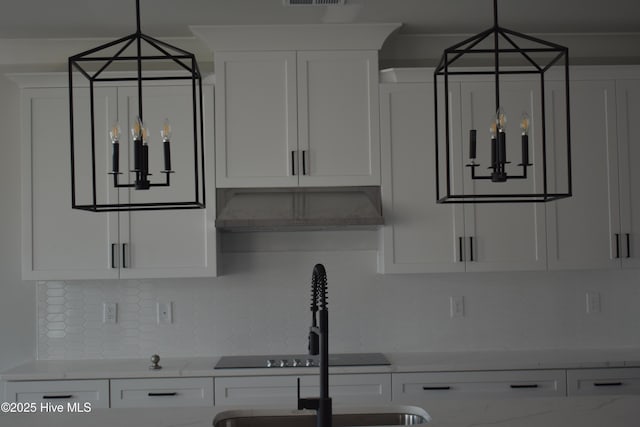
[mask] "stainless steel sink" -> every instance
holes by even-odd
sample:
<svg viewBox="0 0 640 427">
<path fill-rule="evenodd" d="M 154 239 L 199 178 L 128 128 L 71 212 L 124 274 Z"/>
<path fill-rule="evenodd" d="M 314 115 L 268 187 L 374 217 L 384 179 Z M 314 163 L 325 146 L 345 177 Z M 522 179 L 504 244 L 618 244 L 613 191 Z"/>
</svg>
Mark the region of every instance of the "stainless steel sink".
<svg viewBox="0 0 640 427">
<path fill-rule="evenodd" d="M 400 426 L 426 424 L 431 418 L 423 409 L 416 407 L 399 406 L 386 408 L 372 408 L 344 411 L 339 411 L 333 414 L 333 427 L 381 426 Z M 315 427 L 316 423 L 315 413 L 306 411 L 289 411 L 258 410 L 254 411 L 229 411 L 218 414 L 213 423 L 214 427 Z"/>
</svg>

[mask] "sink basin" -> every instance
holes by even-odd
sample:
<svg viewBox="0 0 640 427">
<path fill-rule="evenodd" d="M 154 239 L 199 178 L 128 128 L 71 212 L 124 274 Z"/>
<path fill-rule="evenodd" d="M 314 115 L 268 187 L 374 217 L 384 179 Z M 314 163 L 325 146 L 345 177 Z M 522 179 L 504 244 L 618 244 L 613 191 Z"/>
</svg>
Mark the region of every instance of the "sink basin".
<svg viewBox="0 0 640 427">
<path fill-rule="evenodd" d="M 408 406 L 394 406 L 392 407 L 362 408 L 343 410 L 335 408 L 333 416 L 333 427 L 384 426 L 400 426 L 425 424 L 431 419 L 427 412 L 420 408 Z M 213 423 L 214 427 L 316 427 L 316 412 L 310 411 L 251 410 L 247 411 L 239 410 L 237 411 L 226 411 L 217 415 Z"/>
</svg>

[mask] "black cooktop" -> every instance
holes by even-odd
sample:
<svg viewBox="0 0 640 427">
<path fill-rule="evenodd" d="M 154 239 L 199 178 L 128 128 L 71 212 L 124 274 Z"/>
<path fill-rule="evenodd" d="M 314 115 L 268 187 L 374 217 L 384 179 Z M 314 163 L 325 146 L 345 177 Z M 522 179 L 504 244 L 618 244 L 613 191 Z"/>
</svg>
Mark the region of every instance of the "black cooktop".
<svg viewBox="0 0 640 427">
<path fill-rule="evenodd" d="M 232 369 L 255 368 L 283 368 L 306 367 L 313 367 L 318 366 L 319 356 L 311 356 L 304 354 L 287 354 L 285 355 L 262 355 L 240 356 L 222 356 L 215 366 L 215 369 Z M 381 353 L 340 353 L 336 354 L 330 354 L 329 361 L 329 366 L 386 366 L 390 365 L 389 360 Z"/>
</svg>

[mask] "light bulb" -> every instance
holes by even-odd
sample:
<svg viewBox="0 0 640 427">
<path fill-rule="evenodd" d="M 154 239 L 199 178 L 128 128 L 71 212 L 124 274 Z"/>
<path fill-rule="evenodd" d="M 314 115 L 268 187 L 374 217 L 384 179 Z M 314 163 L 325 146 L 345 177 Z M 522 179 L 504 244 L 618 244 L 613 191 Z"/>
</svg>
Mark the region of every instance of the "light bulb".
<svg viewBox="0 0 640 427">
<path fill-rule="evenodd" d="M 137 117 L 134 122 L 133 128 L 131 130 L 132 136 L 134 140 L 140 140 L 144 138 L 143 134 L 144 130 L 143 124 L 140 118 L 141 117 Z"/>
<path fill-rule="evenodd" d="M 114 143 L 119 142 L 121 131 L 118 121 L 115 121 L 113 124 L 109 133 L 110 138 L 112 143 Z"/>
<path fill-rule="evenodd" d="M 507 118 L 505 113 L 503 109 L 500 107 L 497 111 L 496 116 L 496 124 L 498 128 L 499 131 L 504 131 L 507 122 Z"/>
<path fill-rule="evenodd" d="M 163 126 L 161 132 L 161 136 L 163 141 L 169 141 L 171 137 L 171 127 L 168 119 L 164 119 Z"/>
<path fill-rule="evenodd" d="M 524 111 L 521 117 L 520 127 L 522 131 L 522 135 L 528 135 L 528 133 L 530 125 L 530 119 L 527 113 L 525 112 Z"/>
</svg>

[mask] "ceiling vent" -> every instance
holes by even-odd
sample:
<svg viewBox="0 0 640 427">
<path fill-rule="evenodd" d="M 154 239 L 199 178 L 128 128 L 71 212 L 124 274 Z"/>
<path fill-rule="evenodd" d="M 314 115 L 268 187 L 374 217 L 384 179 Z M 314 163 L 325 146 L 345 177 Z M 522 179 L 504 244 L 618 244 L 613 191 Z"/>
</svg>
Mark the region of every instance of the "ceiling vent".
<svg viewBox="0 0 640 427">
<path fill-rule="evenodd" d="M 346 0 L 283 0 L 285 6 L 316 6 L 337 5 L 345 5 Z"/>
</svg>

